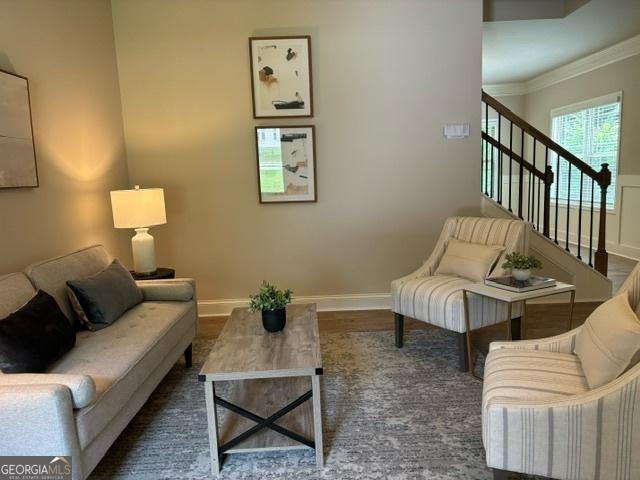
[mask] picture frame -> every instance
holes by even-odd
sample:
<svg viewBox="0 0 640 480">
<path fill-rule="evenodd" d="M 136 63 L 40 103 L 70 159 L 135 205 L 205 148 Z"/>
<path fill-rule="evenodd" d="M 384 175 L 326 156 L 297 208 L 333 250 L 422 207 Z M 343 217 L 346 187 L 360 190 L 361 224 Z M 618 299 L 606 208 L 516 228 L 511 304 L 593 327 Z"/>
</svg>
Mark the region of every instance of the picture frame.
<svg viewBox="0 0 640 480">
<path fill-rule="evenodd" d="M 35 188 L 39 186 L 30 100 L 30 95 L 28 78 L 8 71 L 0 70 L 0 189 L 25 188 Z"/>
<path fill-rule="evenodd" d="M 275 36 L 271 37 L 249 37 L 253 118 L 301 118 L 313 116 L 313 96 L 311 58 L 311 36 Z"/>
<path fill-rule="evenodd" d="M 315 127 L 311 125 L 294 126 L 290 125 L 273 125 L 269 126 L 255 126 L 255 133 L 257 164 L 258 192 L 260 203 L 286 203 L 317 202 L 317 179 L 316 166 Z"/>
</svg>

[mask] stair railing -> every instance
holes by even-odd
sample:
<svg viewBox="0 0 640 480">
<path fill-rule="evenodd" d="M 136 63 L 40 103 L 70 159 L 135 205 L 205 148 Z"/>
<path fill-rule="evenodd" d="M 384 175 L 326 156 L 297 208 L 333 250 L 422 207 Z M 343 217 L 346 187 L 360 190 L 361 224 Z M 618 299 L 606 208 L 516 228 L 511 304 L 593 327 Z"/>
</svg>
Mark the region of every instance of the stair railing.
<svg viewBox="0 0 640 480">
<path fill-rule="evenodd" d="M 599 172 L 524 120 L 494 98 L 483 91 L 482 96 L 483 107 L 481 188 L 483 193 L 520 218 L 529 221 L 537 231 L 606 276 L 608 267 L 608 255 L 606 247 L 607 190 L 611 183 L 611 172 L 604 162 Z M 597 208 L 599 216 L 597 238 L 597 246 L 594 251 L 594 218 Z M 577 199 L 574 191 L 573 199 L 571 182 L 577 180 Z M 559 173 L 566 173 L 566 185 L 561 185 Z M 582 259 L 585 248 L 589 257 Z"/>
</svg>

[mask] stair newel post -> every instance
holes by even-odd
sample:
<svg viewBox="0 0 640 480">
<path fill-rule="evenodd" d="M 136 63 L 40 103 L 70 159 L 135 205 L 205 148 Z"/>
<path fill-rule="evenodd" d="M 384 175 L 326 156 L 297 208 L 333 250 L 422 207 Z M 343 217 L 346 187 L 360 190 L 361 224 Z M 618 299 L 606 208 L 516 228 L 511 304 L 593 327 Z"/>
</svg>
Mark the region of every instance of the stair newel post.
<svg viewBox="0 0 640 480">
<path fill-rule="evenodd" d="M 608 269 L 608 254 L 606 250 L 606 236 L 607 194 L 607 190 L 611 183 L 611 172 L 608 167 L 608 163 L 603 163 L 600 171 L 598 174 L 597 181 L 600 187 L 600 202 L 598 244 L 595 254 L 595 269 L 606 276 Z"/>
<path fill-rule="evenodd" d="M 545 165 L 544 184 L 544 202 L 543 225 L 543 235 L 548 238 L 550 237 L 550 213 L 551 191 L 551 187 L 554 181 L 554 175 L 552 167 L 549 165 Z"/>
</svg>

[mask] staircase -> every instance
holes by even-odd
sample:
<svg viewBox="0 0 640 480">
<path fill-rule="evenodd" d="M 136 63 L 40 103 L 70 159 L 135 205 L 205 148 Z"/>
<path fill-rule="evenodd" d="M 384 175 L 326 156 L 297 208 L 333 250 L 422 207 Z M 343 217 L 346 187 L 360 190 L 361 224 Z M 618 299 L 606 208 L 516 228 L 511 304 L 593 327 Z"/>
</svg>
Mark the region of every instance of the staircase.
<svg viewBox="0 0 640 480">
<path fill-rule="evenodd" d="M 608 254 L 606 250 L 606 204 L 607 190 L 611 182 L 611 174 L 606 163 L 597 171 L 518 116 L 490 95 L 482 91 L 482 127 L 481 188 L 484 214 L 490 216 L 508 216 L 523 219 L 532 225 L 528 249 L 543 257 L 546 273 L 577 285 L 585 283 L 584 291 L 589 300 L 609 298 L 612 283 L 606 278 L 608 266 Z"/>
</svg>

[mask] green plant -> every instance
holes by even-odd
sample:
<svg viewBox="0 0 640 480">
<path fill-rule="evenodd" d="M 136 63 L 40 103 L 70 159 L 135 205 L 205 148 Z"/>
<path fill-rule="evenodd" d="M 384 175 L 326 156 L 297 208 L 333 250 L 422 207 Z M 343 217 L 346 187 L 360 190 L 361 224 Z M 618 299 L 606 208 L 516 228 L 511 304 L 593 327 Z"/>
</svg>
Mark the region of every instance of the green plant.
<svg viewBox="0 0 640 480">
<path fill-rule="evenodd" d="M 541 261 L 537 258 L 533 256 L 529 256 L 518 252 L 513 252 L 506 255 L 505 259 L 506 261 L 502 264 L 502 268 L 509 268 L 521 270 L 538 269 L 542 267 Z"/>
<path fill-rule="evenodd" d="M 278 310 L 283 308 L 291 302 L 292 292 L 290 289 L 283 291 L 274 286 L 264 280 L 259 291 L 256 295 L 251 295 L 249 307 L 252 312 L 266 310 Z"/>
</svg>

